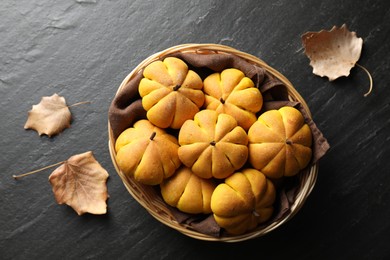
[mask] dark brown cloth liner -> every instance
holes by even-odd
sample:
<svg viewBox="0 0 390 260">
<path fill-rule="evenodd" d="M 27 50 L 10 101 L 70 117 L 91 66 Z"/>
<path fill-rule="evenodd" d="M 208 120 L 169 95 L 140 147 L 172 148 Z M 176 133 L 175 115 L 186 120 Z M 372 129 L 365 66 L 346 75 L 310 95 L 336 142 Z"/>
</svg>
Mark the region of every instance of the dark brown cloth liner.
<svg viewBox="0 0 390 260">
<path fill-rule="evenodd" d="M 264 101 L 262 110 L 257 115 L 272 109 L 277 109 L 283 106 L 292 106 L 300 110 L 305 118 L 306 123 L 310 126 L 313 136 L 313 154 L 311 162 L 309 166 L 301 172 L 310 170 L 310 166 L 323 157 L 329 148 L 329 144 L 321 132 L 299 102 L 292 102 L 288 100 L 288 94 L 286 86 L 279 80 L 262 68 L 247 61 L 235 55 L 211 53 L 206 54 L 184 53 L 178 52 L 170 55 L 181 59 L 187 63 L 189 68 L 197 72 L 203 79 L 213 72 L 220 72 L 225 69 L 230 68 L 236 68 L 244 72 L 246 76 L 252 79 L 256 87 L 261 91 Z M 109 109 L 109 120 L 115 140 L 119 134 L 139 120 L 146 118 L 146 111 L 142 108 L 141 98 L 138 92 L 138 87 L 139 83 L 142 78 L 142 71 L 130 79 L 120 92 L 114 98 Z M 273 216 L 265 225 L 282 218 L 289 212 L 299 187 L 298 174 L 297 176 L 286 178 L 279 180 L 273 180 L 278 191 L 275 206 L 275 211 Z M 184 213 L 172 207 L 168 207 L 178 222 L 189 226 L 196 231 L 213 236 L 217 237 L 225 233 L 216 223 L 212 215 L 193 215 Z"/>
</svg>

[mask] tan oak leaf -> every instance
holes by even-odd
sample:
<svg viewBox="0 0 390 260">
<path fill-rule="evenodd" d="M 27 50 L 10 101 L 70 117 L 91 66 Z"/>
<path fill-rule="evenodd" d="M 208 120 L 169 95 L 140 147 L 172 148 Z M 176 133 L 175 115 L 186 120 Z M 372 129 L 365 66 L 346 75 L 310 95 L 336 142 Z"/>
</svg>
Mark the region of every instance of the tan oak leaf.
<svg viewBox="0 0 390 260">
<path fill-rule="evenodd" d="M 40 103 L 32 106 L 32 110 L 28 111 L 28 118 L 25 124 L 24 129 L 33 129 L 37 131 L 39 135 L 47 134 L 50 137 L 59 133 L 65 129 L 70 127 L 71 121 L 71 113 L 68 106 L 66 104 L 65 98 L 60 96 L 57 94 L 53 94 L 52 96 L 46 97 L 42 97 Z"/>
<path fill-rule="evenodd" d="M 50 174 L 49 178 L 55 198 L 58 204 L 66 204 L 74 209 L 79 216 L 85 213 L 98 214 L 105 214 L 107 211 L 107 206 L 106 201 L 108 197 L 106 182 L 109 176 L 108 172 L 104 169 L 94 157 L 92 152 L 90 151 L 84 153 L 72 156 Z"/>
</svg>

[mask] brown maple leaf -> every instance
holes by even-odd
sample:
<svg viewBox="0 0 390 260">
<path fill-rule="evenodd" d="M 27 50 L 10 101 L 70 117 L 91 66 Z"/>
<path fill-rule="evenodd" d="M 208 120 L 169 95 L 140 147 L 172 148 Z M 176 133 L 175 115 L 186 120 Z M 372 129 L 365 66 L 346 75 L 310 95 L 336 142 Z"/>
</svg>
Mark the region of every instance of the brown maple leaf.
<svg viewBox="0 0 390 260">
<path fill-rule="evenodd" d="M 28 118 L 25 124 L 24 129 L 33 129 L 37 131 L 41 135 L 45 134 L 50 137 L 61 132 L 66 128 L 70 127 L 71 119 L 71 113 L 66 103 L 65 98 L 58 95 L 58 94 L 54 94 L 49 97 L 42 97 L 40 103 L 32 106 L 32 110 L 28 111 Z"/>
<path fill-rule="evenodd" d="M 106 201 L 108 197 L 106 182 L 109 175 L 107 171 L 96 161 L 91 151 L 72 156 L 50 174 L 49 178 L 55 198 L 58 204 L 66 204 L 74 209 L 79 216 L 85 213 L 98 214 L 105 214 L 107 211 L 107 206 Z"/>
</svg>

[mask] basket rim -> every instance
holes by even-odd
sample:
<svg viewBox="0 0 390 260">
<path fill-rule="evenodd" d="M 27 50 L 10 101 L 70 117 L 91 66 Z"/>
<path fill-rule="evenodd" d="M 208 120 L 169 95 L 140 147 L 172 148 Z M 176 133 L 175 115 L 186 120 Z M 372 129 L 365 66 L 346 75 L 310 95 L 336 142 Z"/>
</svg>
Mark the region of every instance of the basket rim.
<svg viewBox="0 0 390 260">
<path fill-rule="evenodd" d="M 233 242 L 239 242 L 259 237 L 264 235 L 277 228 L 292 218 L 301 208 L 313 189 L 317 179 L 318 171 L 318 162 L 312 165 L 307 175 L 307 179 L 302 183 L 298 193 L 296 194 L 294 203 L 291 206 L 290 211 L 281 218 L 271 223 L 264 227 L 258 228 L 251 232 L 235 236 L 232 235 L 220 237 L 216 237 L 198 232 L 183 224 L 179 224 L 174 218 L 168 209 L 164 212 L 153 210 L 144 200 L 144 194 L 139 194 L 134 186 L 131 186 L 128 179 L 119 168 L 116 162 L 116 158 L 114 136 L 108 119 L 108 146 L 111 159 L 115 169 L 129 193 L 150 215 L 163 224 L 180 232 L 185 235 L 196 239 L 208 241 Z M 259 65 L 264 68 L 270 73 L 284 83 L 287 89 L 289 98 L 292 100 L 299 101 L 311 120 L 312 116 L 310 110 L 306 102 L 288 79 L 278 71 L 267 64 L 262 60 L 255 56 L 225 45 L 205 43 L 188 43 L 186 44 L 176 45 L 161 51 L 155 53 L 149 56 L 136 66 L 122 81 L 115 94 L 116 96 L 132 77 L 141 72 L 143 68 L 152 62 L 163 58 L 171 54 L 179 52 L 187 52 L 203 54 L 208 53 L 217 53 L 234 54 L 247 61 Z"/>
</svg>

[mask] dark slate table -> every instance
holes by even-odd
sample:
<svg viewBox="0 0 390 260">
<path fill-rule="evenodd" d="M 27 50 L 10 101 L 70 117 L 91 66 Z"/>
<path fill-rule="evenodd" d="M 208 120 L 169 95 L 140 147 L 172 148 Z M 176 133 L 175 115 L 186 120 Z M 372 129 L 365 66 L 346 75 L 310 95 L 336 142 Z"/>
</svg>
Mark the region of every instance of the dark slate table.
<svg viewBox="0 0 390 260">
<path fill-rule="evenodd" d="M 261 258 L 279 259 L 291 256 L 295 259 L 385 259 L 390 257 L 390 187 L 390 72 L 390 1 L 286 1 L 152 1 L 86 0 L 63 1 L 27 0 L 20 1 L 2 0 L 0 4 L 0 126 L 1 139 L 0 184 L 0 259 L 193 259 L 255 256 Z M 287 76 L 309 105 L 315 121 L 329 141 L 331 148 L 321 161 L 318 179 L 313 191 L 303 207 L 293 219 L 265 236 L 244 242 L 231 244 L 200 241 L 183 235 L 155 220 L 128 193 L 112 165 L 108 150 L 107 123 L 107 110 L 117 88 L 125 76 L 140 62 L 153 53 L 181 43 L 217 43 L 224 44 L 257 56 Z M 11 175 L 37 169 L 89 150 L 93 151 L 96 158 L 111 175 L 107 184 L 110 197 L 108 204 L 108 214 L 102 216 L 86 215 L 80 217 L 68 206 L 56 204 L 48 180 L 50 170 L 16 181 Z M 353 68 L 349 77 L 330 82 L 326 79 L 313 75 L 308 58 L 304 55 L 300 37 L 305 32 L 331 28 L 344 23 L 365 41 L 359 63 L 369 69 L 374 79 L 374 89 L 371 95 L 363 98 L 369 84 L 366 74 L 359 68 Z M 71 127 L 55 137 L 39 136 L 35 131 L 23 129 L 28 110 L 44 96 L 49 96 L 55 93 L 64 96 L 69 104 L 90 100 L 91 104 L 72 109 L 73 119 Z"/>
</svg>

